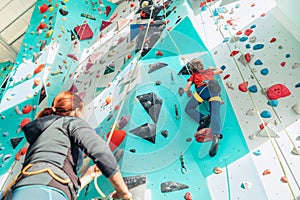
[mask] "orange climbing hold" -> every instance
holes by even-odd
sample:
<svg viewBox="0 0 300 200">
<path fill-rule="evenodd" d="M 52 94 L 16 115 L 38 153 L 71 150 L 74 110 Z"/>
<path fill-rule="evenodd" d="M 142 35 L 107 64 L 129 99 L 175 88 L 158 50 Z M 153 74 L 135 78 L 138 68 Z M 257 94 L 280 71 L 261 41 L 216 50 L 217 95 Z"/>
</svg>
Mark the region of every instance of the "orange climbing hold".
<svg viewBox="0 0 300 200">
<path fill-rule="evenodd" d="M 39 72 L 43 71 L 45 65 L 44 64 L 40 64 L 34 71 L 33 73 L 36 74 L 41 73 Z"/>
<path fill-rule="evenodd" d="M 288 181 L 288 180 L 286 176 L 282 176 L 280 180 L 284 183 L 287 183 Z"/>
<path fill-rule="evenodd" d="M 47 4 L 43 4 L 43 5 L 39 7 L 39 9 L 41 14 L 45 13 L 48 9 L 49 8 Z"/>
<path fill-rule="evenodd" d="M 28 148 L 26 147 L 22 147 L 24 148 L 21 148 L 18 152 L 15 157 L 15 160 L 19 161 L 21 156 L 24 156 L 27 152 Z"/>
<path fill-rule="evenodd" d="M 222 169 L 219 167 L 215 167 L 214 169 L 214 173 L 217 174 L 218 174 L 222 173 Z"/>
<path fill-rule="evenodd" d="M 106 105 L 110 104 L 112 101 L 112 97 L 110 96 L 108 96 L 105 101 Z"/>
<path fill-rule="evenodd" d="M 40 83 L 40 79 L 38 78 L 34 80 L 34 86 L 38 86 Z"/>
</svg>

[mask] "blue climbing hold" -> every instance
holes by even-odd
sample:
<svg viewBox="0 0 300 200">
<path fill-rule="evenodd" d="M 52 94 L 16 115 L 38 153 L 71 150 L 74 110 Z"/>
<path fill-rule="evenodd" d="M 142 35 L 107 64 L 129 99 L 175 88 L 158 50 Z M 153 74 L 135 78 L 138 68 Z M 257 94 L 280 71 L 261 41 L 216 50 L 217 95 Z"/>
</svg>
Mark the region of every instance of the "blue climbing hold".
<svg viewBox="0 0 300 200">
<path fill-rule="evenodd" d="M 253 50 L 258 50 L 263 48 L 265 46 L 262 44 L 257 44 L 253 46 Z"/>
<path fill-rule="evenodd" d="M 259 150 L 257 150 L 252 153 L 257 156 L 261 155 L 261 151 Z"/>
<path fill-rule="evenodd" d="M 226 67 L 227 66 L 223 65 L 219 68 L 224 71 L 226 68 Z"/>
<path fill-rule="evenodd" d="M 267 104 L 271 106 L 276 107 L 278 106 L 278 100 L 269 100 Z"/>
<path fill-rule="evenodd" d="M 240 6 L 240 4 L 236 4 L 235 8 L 238 9 Z"/>
<path fill-rule="evenodd" d="M 297 88 L 299 88 L 300 87 L 300 83 L 298 83 L 294 86 Z"/>
<path fill-rule="evenodd" d="M 228 42 L 230 39 L 230 37 L 225 37 L 223 40 L 223 42 Z"/>
<path fill-rule="evenodd" d="M 285 56 L 286 58 L 290 58 L 291 56 L 288 52 Z"/>
<path fill-rule="evenodd" d="M 271 113 L 269 111 L 265 110 L 262 112 L 261 112 L 260 116 L 263 118 L 271 118 Z"/>
<path fill-rule="evenodd" d="M 203 6 L 201 9 L 201 11 L 206 11 L 207 10 L 206 6 Z"/>
<path fill-rule="evenodd" d="M 268 68 L 262 68 L 264 69 L 260 69 L 262 70 L 260 71 L 262 75 L 267 75 L 269 72 Z"/>
<path fill-rule="evenodd" d="M 252 29 L 256 28 L 256 24 L 254 24 L 249 28 Z"/>
<path fill-rule="evenodd" d="M 259 59 L 257 59 L 254 64 L 257 65 L 263 65 L 263 62 Z"/>
<path fill-rule="evenodd" d="M 248 90 L 253 93 L 256 93 L 257 91 L 257 86 L 255 85 L 253 85 L 249 87 Z"/>
<path fill-rule="evenodd" d="M 240 38 L 240 41 L 243 42 L 247 40 L 249 38 L 245 36 L 244 36 Z"/>
<path fill-rule="evenodd" d="M 250 44 L 246 44 L 245 46 L 247 49 L 251 48 L 251 45 Z"/>
<path fill-rule="evenodd" d="M 213 15 L 214 16 L 218 16 L 219 14 L 218 10 L 216 9 L 215 9 L 212 11 Z"/>
</svg>

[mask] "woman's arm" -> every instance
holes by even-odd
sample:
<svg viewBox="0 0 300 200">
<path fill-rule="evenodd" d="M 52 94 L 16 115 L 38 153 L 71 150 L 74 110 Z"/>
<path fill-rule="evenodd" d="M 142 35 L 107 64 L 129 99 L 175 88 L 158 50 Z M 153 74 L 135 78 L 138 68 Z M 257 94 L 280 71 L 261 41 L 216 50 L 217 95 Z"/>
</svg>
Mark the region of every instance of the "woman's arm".
<svg viewBox="0 0 300 200">
<path fill-rule="evenodd" d="M 114 187 L 115 191 L 112 195 L 113 198 L 117 198 L 132 199 L 132 195 L 129 191 L 127 185 L 125 183 L 120 171 L 117 171 L 113 176 L 108 179 Z"/>
<path fill-rule="evenodd" d="M 192 81 L 188 81 L 185 87 L 184 86 L 184 91 L 187 92 L 189 91 L 192 84 Z"/>
<path fill-rule="evenodd" d="M 219 74 L 223 73 L 223 70 L 219 68 L 214 68 L 216 69 L 213 69 L 214 74 Z"/>
<path fill-rule="evenodd" d="M 80 184 L 81 188 L 79 189 L 82 189 L 88 184 L 96 177 L 98 177 L 102 174 L 98 167 L 97 167 L 95 163 L 94 165 L 90 166 L 86 172 L 80 177 Z"/>
</svg>

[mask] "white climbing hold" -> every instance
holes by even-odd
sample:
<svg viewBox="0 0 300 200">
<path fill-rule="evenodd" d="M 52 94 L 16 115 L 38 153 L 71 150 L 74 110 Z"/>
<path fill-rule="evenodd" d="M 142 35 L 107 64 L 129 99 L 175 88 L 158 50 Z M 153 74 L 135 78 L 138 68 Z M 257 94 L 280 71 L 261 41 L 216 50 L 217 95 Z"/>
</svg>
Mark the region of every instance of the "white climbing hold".
<svg viewBox="0 0 300 200">
<path fill-rule="evenodd" d="M 296 114 L 300 115 L 300 103 L 296 103 L 296 104 L 292 106 L 293 111 L 294 110 Z"/>
<path fill-rule="evenodd" d="M 252 187 L 252 183 L 251 182 L 243 181 L 241 185 L 241 188 L 246 189 L 250 189 Z"/>
<path fill-rule="evenodd" d="M 300 151 L 300 146 L 297 146 L 297 148 L 294 147 L 291 152 L 291 153 L 295 155 L 299 155 Z"/>
<path fill-rule="evenodd" d="M 258 135 L 262 137 L 268 137 L 270 135 L 270 137 L 275 138 L 279 138 L 279 135 L 276 127 L 274 123 L 273 122 L 269 122 L 265 127 L 264 129 L 260 130 L 260 131 Z M 268 134 L 269 132 L 269 135 Z"/>
<path fill-rule="evenodd" d="M 254 108 L 250 108 L 247 112 L 246 115 L 251 116 L 253 116 L 255 113 L 255 109 Z"/>
</svg>

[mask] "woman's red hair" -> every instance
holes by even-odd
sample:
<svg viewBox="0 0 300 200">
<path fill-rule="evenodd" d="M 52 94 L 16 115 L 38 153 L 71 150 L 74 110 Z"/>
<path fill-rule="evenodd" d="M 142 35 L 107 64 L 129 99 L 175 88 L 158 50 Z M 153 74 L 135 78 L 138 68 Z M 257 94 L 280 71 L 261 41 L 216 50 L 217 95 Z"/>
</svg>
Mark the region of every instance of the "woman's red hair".
<svg viewBox="0 0 300 200">
<path fill-rule="evenodd" d="M 67 91 L 66 91 L 58 94 L 54 99 L 51 108 L 46 108 L 41 111 L 37 116 L 37 118 L 42 118 L 40 117 L 47 116 L 53 114 L 63 116 L 69 116 L 71 112 L 78 108 L 81 110 L 83 109 L 84 104 L 81 98 L 77 95 L 71 92 Z"/>
</svg>

